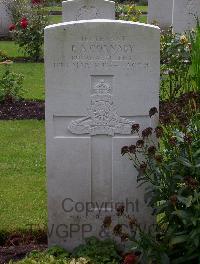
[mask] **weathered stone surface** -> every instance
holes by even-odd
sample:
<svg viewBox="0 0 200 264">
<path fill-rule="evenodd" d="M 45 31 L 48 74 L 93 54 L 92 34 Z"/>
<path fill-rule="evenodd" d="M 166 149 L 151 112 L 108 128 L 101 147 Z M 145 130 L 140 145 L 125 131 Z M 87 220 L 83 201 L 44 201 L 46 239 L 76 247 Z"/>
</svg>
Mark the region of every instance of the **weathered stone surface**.
<svg viewBox="0 0 200 264">
<path fill-rule="evenodd" d="M 82 20 L 99 19 L 115 19 L 115 5 L 114 1 L 102 0 L 67 0 L 69 1 L 65 1 L 62 3 L 63 9 L 63 22 L 72 21 Z"/>
<path fill-rule="evenodd" d="M 154 23 L 158 24 L 160 28 L 166 28 L 171 26 L 172 24 L 172 20 L 173 4 L 173 0 L 149 0 L 148 3 L 148 23 L 150 24 Z"/>
<path fill-rule="evenodd" d="M 142 226 L 150 226 L 153 222 L 150 209 L 145 205 L 144 188 L 137 188 L 137 172 L 127 158 L 121 156 L 121 148 L 125 145 L 135 144 L 138 139 L 138 134 L 131 135 L 131 126 L 133 122 L 140 123 L 142 128 L 153 125 L 148 115 L 150 107 L 159 107 L 159 92 L 160 66 L 159 62 L 160 40 L 159 28 L 153 26 L 130 22 L 105 20 L 97 20 L 72 22 L 50 26 L 45 29 L 46 100 L 47 165 L 48 183 L 49 246 L 57 244 L 67 249 L 72 249 L 81 243 L 85 237 L 94 235 L 104 237 L 105 233 L 102 229 L 103 218 L 107 215 L 114 215 L 114 221 L 117 221 L 114 208 L 123 202 L 127 213 L 136 217 Z"/>
<path fill-rule="evenodd" d="M 7 10 L 6 2 L 1 0 L 0 3 L 0 36 L 7 36 L 9 33 L 9 26 L 11 23 L 11 17 L 8 13 L 8 8 Z"/>
<path fill-rule="evenodd" d="M 200 0 L 174 0 L 173 17 L 173 24 L 174 32 L 181 33 L 185 32 L 186 31 L 191 30 L 196 27 L 197 18 L 200 18 Z"/>
</svg>

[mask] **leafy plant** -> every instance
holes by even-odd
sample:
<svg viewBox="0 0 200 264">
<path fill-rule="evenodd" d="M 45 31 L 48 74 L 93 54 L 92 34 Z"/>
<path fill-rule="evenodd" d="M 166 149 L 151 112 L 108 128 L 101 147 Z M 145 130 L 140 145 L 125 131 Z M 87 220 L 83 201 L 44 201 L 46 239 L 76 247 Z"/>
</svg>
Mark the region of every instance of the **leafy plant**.
<svg viewBox="0 0 200 264">
<path fill-rule="evenodd" d="M 73 253 L 73 256 L 78 257 L 85 257 L 91 259 L 92 263 L 97 264 L 107 264 L 109 263 L 118 264 L 121 258 L 120 257 L 117 251 L 116 245 L 115 245 L 113 241 L 109 240 L 107 240 L 101 241 L 96 238 L 92 237 L 93 238 L 86 239 L 86 245 L 82 245 L 77 248 Z"/>
<path fill-rule="evenodd" d="M 135 3 L 133 1 L 133 3 L 125 5 L 119 4 L 116 5 L 116 15 L 117 19 L 129 21 L 133 21 L 134 22 L 139 21 L 142 13 L 138 10 Z"/>
<path fill-rule="evenodd" d="M 185 35 L 174 34 L 171 27 L 167 32 L 164 32 L 161 36 L 161 89 L 160 94 L 161 100 L 173 100 L 185 92 L 191 91 L 192 87 L 191 77 L 190 73 L 191 59 L 191 44 L 189 40 L 189 37 Z"/>
<path fill-rule="evenodd" d="M 0 80 L 0 102 L 3 101 L 12 101 L 18 99 L 22 96 L 24 91 L 22 88 L 24 76 L 21 74 L 16 73 L 11 71 L 10 68 L 10 64 L 12 64 L 12 61 L 6 61 L 0 63 L 2 65 L 5 67 L 5 70 Z"/>
<path fill-rule="evenodd" d="M 48 264 L 84 264 L 101 264 L 105 263 L 108 264 L 119 264 L 120 258 L 116 251 L 115 246 L 112 241 L 104 241 L 100 242 L 100 241 L 94 238 L 90 238 L 87 242 L 87 244 L 81 246 L 76 249 L 72 255 L 63 249 L 59 247 L 54 247 L 43 252 L 39 252 L 35 251 L 30 254 L 23 260 L 16 262 L 19 264 L 23 264 L 36 263 L 41 264 L 45 263 Z M 14 262 L 10 260 L 9 264 L 13 264 Z"/>
<path fill-rule="evenodd" d="M 199 90 L 200 88 L 200 21 L 197 21 L 197 27 L 195 32 L 190 34 L 192 50 L 192 69 L 194 80 L 196 84 L 196 89 Z"/>
<path fill-rule="evenodd" d="M 0 50 L 0 62 L 4 61 L 8 59 L 8 55 L 7 54 L 4 50 Z"/>
<path fill-rule="evenodd" d="M 151 127 L 144 129 L 140 134 L 139 129 L 139 124 L 134 124 L 132 128 L 134 133 L 138 133 L 141 139 L 137 141 L 136 145 L 122 147 L 122 155 L 126 154 L 133 163 L 134 167 L 138 170 L 138 175 L 137 179 L 139 184 L 149 183 L 147 190 L 148 195 L 151 195 L 151 201 L 149 205 L 152 206 L 157 217 L 157 226 L 153 233 L 146 233 L 140 229 L 139 224 L 135 224 L 137 231 L 137 237 L 131 238 L 135 249 L 140 250 L 145 263 L 197 263 L 200 259 L 200 158 L 200 119 L 199 94 L 191 93 L 182 95 L 176 109 L 165 111 L 169 118 L 161 119 L 161 125 L 154 130 Z M 150 109 L 150 118 L 158 112 L 156 108 Z M 159 144 L 154 143 L 154 138 L 160 139 Z"/>
<path fill-rule="evenodd" d="M 17 263 L 20 264 L 28 264 L 33 263 L 42 264 L 46 263 L 47 264 L 92 264 L 89 259 L 81 258 L 76 259 L 74 258 L 70 258 L 70 254 L 63 249 L 62 249 L 58 247 L 54 247 L 49 250 L 47 250 L 43 252 L 39 252 L 35 251 L 30 254 L 24 259 L 20 261 L 16 262 L 10 261 L 9 264 Z"/>
<path fill-rule="evenodd" d="M 11 12 L 14 12 L 13 16 L 15 21 L 16 22 L 9 27 L 12 32 L 12 36 L 15 41 L 19 46 L 19 47 L 23 49 L 25 54 L 27 54 L 36 61 L 40 59 L 42 55 L 42 50 L 44 35 L 44 29 L 48 24 L 49 19 L 48 12 L 45 10 L 43 1 L 32 1 L 32 6 L 24 0 L 23 5 L 16 0 L 12 4 L 10 7 Z"/>
</svg>

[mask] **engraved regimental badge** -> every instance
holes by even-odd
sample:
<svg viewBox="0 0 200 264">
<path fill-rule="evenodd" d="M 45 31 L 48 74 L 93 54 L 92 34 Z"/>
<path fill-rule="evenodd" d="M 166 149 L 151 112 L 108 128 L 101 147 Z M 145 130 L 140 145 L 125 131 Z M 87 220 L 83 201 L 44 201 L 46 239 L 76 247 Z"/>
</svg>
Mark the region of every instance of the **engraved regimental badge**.
<svg viewBox="0 0 200 264">
<path fill-rule="evenodd" d="M 91 96 L 90 105 L 87 116 L 73 121 L 69 124 L 68 129 L 71 133 L 76 134 L 104 135 L 108 135 L 113 136 L 116 134 L 131 134 L 131 129 L 133 121 L 120 117 L 117 113 L 116 108 L 113 101 L 112 90 L 111 86 L 103 80 L 101 80 L 93 87 Z"/>
</svg>

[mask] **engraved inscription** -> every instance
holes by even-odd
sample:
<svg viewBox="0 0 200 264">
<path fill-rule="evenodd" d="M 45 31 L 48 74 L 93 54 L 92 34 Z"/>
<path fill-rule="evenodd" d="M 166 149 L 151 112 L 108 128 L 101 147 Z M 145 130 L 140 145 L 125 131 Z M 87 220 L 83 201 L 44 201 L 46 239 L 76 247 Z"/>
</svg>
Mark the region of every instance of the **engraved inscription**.
<svg viewBox="0 0 200 264">
<path fill-rule="evenodd" d="M 72 60 L 131 60 L 133 59 L 134 49 L 134 44 L 132 43 L 119 43 L 115 42 L 108 44 L 104 42 L 88 42 L 82 43 L 84 42 L 78 42 L 72 45 Z"/>
<path fill-rule="evenodd" d="M 99 13 L 98 9 L 94 6 L 86 6 L 86 5 L 82 7 L 78 10 L 76 17 L 76 20 L 93 19 L 98 18 L 100 14 Z"/>
<path fill-rule="evenodd" d="M 115 69 L 123 69 L 129 71 L 143 71 L 150 72 L 152 67 L 146 59 L 142 56 L 139 57 L 136 53 L 136 45 L 134 41 L 129 41 L 125 35 L 118 36 L 118 40 L 111 36 L 109 40 L 104 37 L 100 35 L 96 35 L 91 39 L 84 35 L 80 37 L 80 40 L 72 42 L 71 47 L 69 53 L 69 58 L 65 60 L 61 59 L 58 61 L 53 61 L 51 65 L 55 68 L 71 68 L 74 70 L 87 69 L 85 70 L 98 69 L 104 69 L 108 70 Z"/>
<path fill-rule="evenodd" d="M 119 37 L 120 41 L 114 40 L 108 41 L 103 38 L 99 36 L 96 36 L 95 40 L 90 40 L 86 37 L 82 36 L 81 40 L 76 42 L 72 44 L 72 64 L 74 69 L 88 69 L 109 68 L 107 69 L 116 68 L 122 68 L 126 70 L 132 70 L 130 71 L 140 70 L 144 70 L 149 71 L 149 63 L 144 61 L 145 62 L 141 62 L 136 61 L 135 56 L 136 58 L 135 49 L 135 43 L 127 40 L 125 36 Z"/>
<path fill-rule="evenodd" d="M 112 90 L 112 86 L 103 79 L 102 78 L 93 88 L 92 86 L 92 91 L 90 99 L 90 105 L 87 116 L 79 119 L 78 120 L 74 120 L 69 124 L 68 129 L 71 133 L 76 134 L 104 135 L 102 134 L 113 136 L 116 134 L 127 134 L 127 135 L 131 134 L 131 128 L 133 121 L 120 117 L 117 113 L 116 108 L 113 101 Z"/>
</svg>

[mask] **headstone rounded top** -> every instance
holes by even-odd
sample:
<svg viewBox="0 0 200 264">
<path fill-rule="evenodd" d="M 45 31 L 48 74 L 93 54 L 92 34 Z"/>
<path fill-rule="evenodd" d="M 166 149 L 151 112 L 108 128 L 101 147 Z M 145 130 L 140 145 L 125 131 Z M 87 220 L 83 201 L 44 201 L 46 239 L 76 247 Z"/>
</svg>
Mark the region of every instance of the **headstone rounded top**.
<svg viewBox="0 0 200 264">
<path fill-rule="evenodd" d="M 82 20 L 101 19 L 115 19 L 115 2 L 107 0 L 67 0 L 69 1 L 65 1 L 62 3 L 63 11 L 63 22 L 74 21 Z"/>
</svg>

